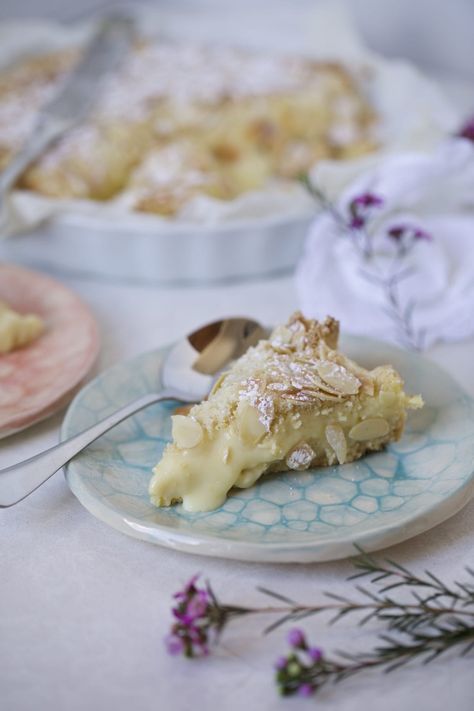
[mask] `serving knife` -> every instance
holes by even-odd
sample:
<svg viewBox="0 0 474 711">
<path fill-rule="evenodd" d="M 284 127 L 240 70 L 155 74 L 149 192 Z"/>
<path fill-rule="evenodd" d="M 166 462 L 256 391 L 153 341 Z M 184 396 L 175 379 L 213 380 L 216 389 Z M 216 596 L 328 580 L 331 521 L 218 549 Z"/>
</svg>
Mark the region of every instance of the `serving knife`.
<svg viewBox="0 0 474 711">
<path fill-rule="evenodd" d="M 112 14 L 103 18 L 85 49 L 82 58 L 53 98 L 43 106 L 27 141 L 23 147 L 0 175 L 0 213 L 6 196 L 28 166 L 42 154 L 47 147 L 80 122 L 88 115 L 96 100 L 100 85 L 105 76 L 116 69 L 130 48 L 134 34 L 134 22 L 130 16 L 121 14 Z"/>
</svg>

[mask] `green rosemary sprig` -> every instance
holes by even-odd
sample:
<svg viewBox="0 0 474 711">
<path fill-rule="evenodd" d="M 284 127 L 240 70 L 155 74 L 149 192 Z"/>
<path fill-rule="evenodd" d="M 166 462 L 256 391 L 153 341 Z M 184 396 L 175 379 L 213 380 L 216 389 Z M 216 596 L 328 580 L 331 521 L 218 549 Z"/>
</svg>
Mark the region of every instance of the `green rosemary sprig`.
<svg viewBox="0 0 474 711">
<path fill-rule="evenodd" d="M 285 696 L 296 694 L 307 696 L 312 694 L 329 682 L 339 682 L 358 673 L 375 668 L 384 668 L 387 673 L 419 658 L 425 665 L 453 647 L 463 644 L 462 657 L 474 647 L 474 626 L 466 624 L 461 620 L 453 620 L 442 625 L 434 624 L 430 632 L 422 632 L 412 631 L 407 633 L 408 639 L 404 641 L 382 633 L 378 638 L 382 643 L 374 648 L 371 652 L 350 654 L 342 651 L 337 652 L 333 658 L 327 656 L 318 648 L 309 646 L 303 631 L 296 629 L 291 630 L 288 637 L 291 648 L 289 655 L 278 658 L 276 664 L 275 680 L 280 693 Z"/>
<path fill-rule="evenodd" d="M 461 647 L 461 655 L 468 654 L 474 647 L 474 569 L 466 567 L 466 581 L 447 584 L 428 570 L 419 575 L 393 561 L 379 561 L 360 550 L 360 555 L 354 562 L 356 571 L 348 580 L 364 578 L 368 580 L 370 588 L 357 583 L 352 596 L 324 593 L 325 600 L 318 604 L 302 604 L 280 593 L 260 587 L 260 592 L 280 603 L 270 606 L 250 607 L 225 604 L 218 599 L 209 583 L 203 588 L 198 588 L 196 575 L 176 597 L 177 603 L 173 610 L 175 621 L 167 640 L 168 652 L 190 657 L 208 654 L 227 625 L 238 617 L 253 615 L 271 615 L 277 618 L 263 630 L 268 633 L 287 623 L 295 624 L 310 616 L 327 613 L 331 624 L 355 614 L 361 626 L 374 619 L 386 626 L 386 631 L 378 635 L 378 643 L 371 651 L 352 654 L 337 652 L 330 658 L 318 648 L 309 646 L 302 630 L 294 629 L 289 632 L 290 654 L 279 658 L 276 665 L 276 682 L 281 693 L 285 695 L 297 693 L 309 695 L 329 681 L 340 681 L 361 671 L 380 666 L 389 671 L 417 659 L 427 663 L 454 647 Z"/>
</svg>

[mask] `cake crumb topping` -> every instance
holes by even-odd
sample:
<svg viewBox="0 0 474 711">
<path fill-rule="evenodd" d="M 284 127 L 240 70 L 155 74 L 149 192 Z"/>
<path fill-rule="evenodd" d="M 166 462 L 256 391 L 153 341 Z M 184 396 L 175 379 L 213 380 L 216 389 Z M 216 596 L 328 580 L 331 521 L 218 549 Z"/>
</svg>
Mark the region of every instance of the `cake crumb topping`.
<svg viewBox="0 0 474 711">
<path fill-rule="evenodd" d="M 275 328 L 268 340 L 263 340 L 247 352 L 232 369 L 219 380 L 219 388 L 214 390 L 212 400 L 208 401 L 204 412 L 198 408 L 194 414 L 201 420 L 205 427 L 225 426 L 232 417 L 238 402 L 246 401 L 257 410 L 260 421 L 268 433 L 277 427 L 280 418 L 292 413 L 296 415 L 307 407 L 324 409 L 327 404 L 349 402 L 363 386 L 360 368 L 357 376 L 351 369 L 351 361 L 340 362 L 343 356 L 336 350 L 339 332 L 339 323 L 330 316 L 321 322 L 305 319 L 301 312 L 295 312 L 286 325 Z M 366 370 L 365 381 L 370 381 L 370 374 Z"/>
</svg>

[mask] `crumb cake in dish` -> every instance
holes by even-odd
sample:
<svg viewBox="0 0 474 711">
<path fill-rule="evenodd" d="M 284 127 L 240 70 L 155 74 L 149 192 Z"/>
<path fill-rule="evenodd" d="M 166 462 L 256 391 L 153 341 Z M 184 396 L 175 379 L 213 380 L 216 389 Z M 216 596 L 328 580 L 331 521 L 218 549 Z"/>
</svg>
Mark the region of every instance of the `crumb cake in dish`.
<svg viewBox="0 0 474 711">
<path fill-rule="evenodd" d="M 79 198 L 103 201 L 117 198 L 129 209 L 169 216 L 177 214 L 194 196 L 203 194 L 223 200 L 230 200 L 247 191 L 263 187 L 270 181 L 293 181 L 321 158 L 349 159 L 377 149 L 374 137 L 376 114 L 353 77 L 342 64 L 320 62 L 303 57 L 273 55 L 227 47 L 212 47 L 163 42 L 139 41 L 115 76 L 107 77 L 92 116 L 53 145 L 24 175 L 19 186 L 58 199 Z M 53 96 L 78 57 L 71 51 L 25 59 L 0 73 L 0 167 L 4 167 L 27 139 L 41 105 Z"/>
<path fill-rule="evenodd" d="M 41 318 L 33 314 L 28 314 L 22 315 L 11 308 L 4 302 L 0 300 L 0 356 L 8 353 L 18 348 L 26 346 L 38 338 L 44 330 L 44 323 Z"/>
<path fill-rule="evenodd" d="M 298 472 L 314 467 L 342 464 L 356 460 L 368 452 L 380 450 L 388 443 L 399 439 L 403 431 L 407 409 L 418 409 L 424 404 L 420 395 L 410 396 L 404 392 L 401 376 L 388 364 L 368 371 L 338 351 L 339 323 L 330 316 L 321 322 L 306 319 L 296 312 L 287 324 L 276 328 L 269 337 L 251 348 L 220 376 L 208 398 L 190 409 L 189 414 L 172 416 L 172 441 L 165 449 L 161 460 L 155 467 L 149 490 L 152 502 L 158 506 L 167 506 L 180 501 L 188 511 L 210 510 L 221 505 L 232 487 L 249 488 L 265 473 L 290 470 Z"/>
</svg>

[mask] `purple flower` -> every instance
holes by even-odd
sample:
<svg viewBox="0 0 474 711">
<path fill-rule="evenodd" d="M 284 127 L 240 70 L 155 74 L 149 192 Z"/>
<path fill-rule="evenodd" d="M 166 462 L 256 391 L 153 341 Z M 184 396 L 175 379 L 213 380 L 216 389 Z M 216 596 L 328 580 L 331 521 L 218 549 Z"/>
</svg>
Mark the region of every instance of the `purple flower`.
<svg viewBox="0 0 474 711">
<path fill-rule="evenodd" d="M 321 649 L 317 647 L 310 647 L 307 649 L 307 653 L 310 658 L 314 663 L 318 662 L 322 659 L 323 655 L 323 653 Z"/>
<path fill-rule="evenodd" d="M 401 240 L 404 235 L 406 230 L 406 226 L 397 226 L 389 229 L 387 233 L 389 237 L 390 237 L 396 241 L 401 241 Z"/>
<path fill-rule="evenodd" d="M 298 695 L 304 697 L 310 697 L 314 693 L 315 689 L 311 684 L 307 683 L 302 683 L 298 688 Z"/>
<path fill-rule="evenodd" d="M 399 243 L 405 242 L 411 239 L 412 241 L 421 240 L 431 241 L 432 237 L 429 233 L 422 229 L 408 224 L 402 224 L 400 225 L 395 225 L 388 229 L 387 234 L 390 238 Z"/>
<path fill-rule="evenodd" d="M 169 653 L 174 655 L 181 654 L 188 657 L 203 656 L 209 654 L 209 637 L 213 627 L 218 629 L 218 620 L 216 616 L 217 607 L 213 602 L 211 592 L 205 588 L 199 588 L 197 585 L 198 575 L 191 578 L 182 590 L 178 591 L 174 596 L 177 603 L 171 610 L 176 622 L 172 625 L 171 634 L 165 638 L 165 644 Z"/>
<path fill-rule="evenodd" d="M 366 207 L 378 207 L 383 205 L 385 201 L 381 197 L 375 194 L 371 193 L 365 193 L 356 197 L 352 200 L 351 205 L 358 205 Z"/>
<path fill-rule="evenodd" d="M 287 657 L 282 656 L 277 659 L 275 665 L 275 681 L 282 696 L 297 695 L 308 697 L 317 691 L 319 683 L 324 671 L 324 665 L 320 663 L 323 658 L 323 653 L 320 648 L 313 646 L 308 646 L 304 630 L 297 628 L 289 630 L 287 637 L 291 650 Z"/>
<path fill-rule="evenodd" d="M 306 649 L 307 645 L 305 636 L 303 631 L 297 628 L 293 628 L 295 629 L 290 630 L 287 637 L 288 642 L 293 648 Z"/>
<path fill-rule="evenodd" d="M 197 590 L 195 585 L 199 577 L 199 574 L 196 574 L 188 581 L 183 589 L 174 594 L 174 597 L 179 600 L 185 600 Z"/>
<path fill-rule="evenodd" d="M 457 135 L 459 137 L 465 138 L 474 142 L 474 117 L 472 117 L 462 126 Z"/>
<path fill-rule="evenodd" d="M 194 620 L 204 616 L 207 611 L 210 602 L 208 593 L 204 590 L 197 590 L 194 595 L 194 596 L 189 599 L 187 606 L 187 616 L 192 620 Z"/>
<path fill-rule="evenodd" d="M 349 224 L 350 228 L 357 230 L 361 229 L 365 226 L 366 222 L 374 208 L 380 208 L 384 203 L 383 198 L 373 193 L 367 192 L 354 197 L 349 204 L 349 214 L 350 212 Z"/>
</svg>

